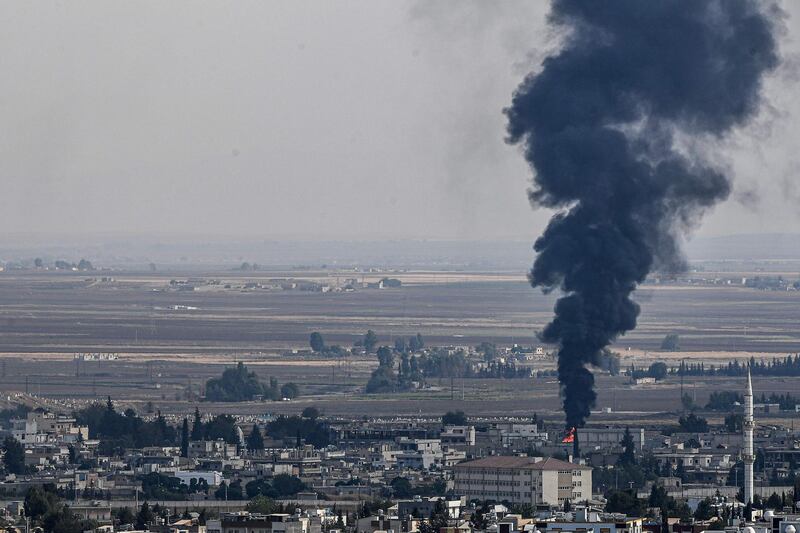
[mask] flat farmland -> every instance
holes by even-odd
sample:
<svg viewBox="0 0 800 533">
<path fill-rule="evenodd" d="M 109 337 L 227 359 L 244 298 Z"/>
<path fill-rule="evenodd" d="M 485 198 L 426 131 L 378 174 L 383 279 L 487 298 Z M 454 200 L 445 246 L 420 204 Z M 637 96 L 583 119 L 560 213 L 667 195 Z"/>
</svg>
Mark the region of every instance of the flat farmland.
<svg viewBox="0 0 800 533">
<path fill-rule="evenodd" d="M 109 395 L 138 409 L 150 401 L 166 412 L 182 413 L 193 409 L 205 381 L 236 361 L 244 361 L 261 377 L 299 383 L 305 396 L 298 401 L 236 404 L 237 413 L 294 412 L 311 403 L 334 415 L 440 413 L 455 407 L 476 414 L 541 414 L 559 417 L 558 385 L 554 378 L 519 380 L 473 380 L 433 383 L 431 388 L 413 393 L 369 397 L 360 392 L 376 362 L 373 357 L 352 356 L 340 361 L 291 351 L 306 349 L 310 332 L 321 331 L 327 343 L 350 347 L 368 329 L 374 329 L 385 344 L 395 337 L 421 333 L 429 345 L 473 345 L 480 342 L 536 344 L 535 334 L 550 318 L 555 298 L 528 287 L 522 273 L 406 272 L 363 275 L 370 282 L 386 275 L 403 279 L 403 287 L 392 289 L 360 289 L 353 292 L 320 292 L 268 289 L 276 280 L 315 281 L 337 286 L 353 273 L 296 271 L 245 274 L 238 272 L 193 273 L 195 291 L 178 290 L 169 281 L 189 278 L 173 273 L 0 273 L 0 389 L 7 398 L 22 395 L 72 407 Z M 635 294 L 642 307 L 639 327 L 613 346 L 623 357 L 623 365 L 688 359 L 718 364 L 737 358 L 781 356 L 800 351 L 800 292 L 765 292 L 732 286 L 646 285 Z M 625 379 L 598 375 L 598 412 L 592 420 L 646 419 L 655 413 L 679 409 L 680 389 L 674 379 L 655 386 L 630 386 Z M 686 379 L 684 389 L 703 403 L 711 391 L 737 389 L 738 382 L 725 378 Z M 74 353 L 107 352 L 120 354 L 117 361 L 74 362 Z M 800 387 L 798 380 L 775 380 L 755 386 L 766 391 L 797 391 Z M 682 351 L 669 354 L 657 351 L 665 333 L 679 333 Z M 226 412 L 235 406 L 204 404 L 204 410 Z M 553 369 L 553 360 L 533 362 L 535 370 Z"/>
<path fill-rule="evenodd" d="M 114 282 L 100 283 L 83 274 L 55 274 L 17 275 L 3 272 L 0 276 L 0 353 L 64 353 L 106 351 L 148 354 L 241 354 L 305 348 L 311 331 L 321 331 L 328 343 L 349 346 L 369 328 L 376 330 L 386 343 L 394 336 L 421 333 L 432 344 L 475 344 L 484 340 L 501 344 L 536 343 L 535 334 L 550 319 L 555 297 L 528 287 L 523 275 L 444 273 L 407 274 L 404 286 L 397 289 L 366 289 L 353 292 L 314 292 L 294 290 L 227 290 L 218 285 L 191 291 L 167 290 L 170 278 L 137 274 L 114 273 Z M 683 352 L 787 353 L 800 350 L 800 292 L 770 292 L 737 287 L 659 286 L 647 285 L 635 293 L 642 309 L 638 328 L 616 342 L 615 350 L 656 351 L 665 333 L 679 333 Z M 268 276 L 235 277 L 228 273 L 210 273 L 202 278 L 220 280 L 220 284 L 267 281 Z M 328 274 L 327 279 L 334 280 L 345 275 Z"/>
</svg>

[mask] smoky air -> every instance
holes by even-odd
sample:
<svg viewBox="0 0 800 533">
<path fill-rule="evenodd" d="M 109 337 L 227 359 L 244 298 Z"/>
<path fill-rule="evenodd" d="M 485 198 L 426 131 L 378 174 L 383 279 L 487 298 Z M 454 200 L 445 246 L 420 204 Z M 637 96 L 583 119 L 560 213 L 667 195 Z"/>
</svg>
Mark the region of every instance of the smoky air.
<svg viewBox="0 0 800 533">
<path fill-rule="evenodd" d="M 561 50 L 544 60 L 541 70 L 526 77 L 516 90 L 507 113 L 507 142 L 520 145 L 534 174 L 530 200 L 536 206 L 559 209 L 533 247 L 538 254 L 529 275 L 531 285 L 547 291 L 558 289 L 564 293 L 555 305 L 555 316 L 540 334 L 542 340 L 558 344 L 558 370 L 567 427 L 582 427 L 595 403 L 594 377 L 587 367 L 598 362 L 604 348 L 621 335 L 635 328 L 640 309 L 630 295 L 653 269 L 680 270 L 684 264 L 678 238 L 711 207 L 729 197 L 732 185 L 723 171 L 703 156 L 702 141 L 723 137 L 755 115 L 760 105 L 763 76 L 779 64 L 775 35 L 781 13 L 765 3 L 745 0 L 716 1 L 676 0 L 662 2 L 563 0 L 554 2 L 549 22 L 567 35 Z"/>
</svg>

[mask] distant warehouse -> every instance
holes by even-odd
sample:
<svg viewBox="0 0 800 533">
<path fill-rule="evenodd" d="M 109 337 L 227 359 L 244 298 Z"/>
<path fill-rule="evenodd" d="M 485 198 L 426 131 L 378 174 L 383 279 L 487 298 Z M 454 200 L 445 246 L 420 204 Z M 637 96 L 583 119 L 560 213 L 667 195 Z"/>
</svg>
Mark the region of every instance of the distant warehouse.
<svg viewBox="0 0 800 533">
<path fill-rule="evenodd" d="M 458 464 L 454 468 L 454 488 L 456 494 L 464 496 L 469 500 L 479 500 L 506 501 L 516 504 L 529 504 L 535 506 L 562 506 L 565 501 L 578 502 L 591 498 L 592 471 L 590 467 L 571 463 L 551 458 L 546 459 L 531 457 L 507 456 L 493 456 Z"/>
</svg>

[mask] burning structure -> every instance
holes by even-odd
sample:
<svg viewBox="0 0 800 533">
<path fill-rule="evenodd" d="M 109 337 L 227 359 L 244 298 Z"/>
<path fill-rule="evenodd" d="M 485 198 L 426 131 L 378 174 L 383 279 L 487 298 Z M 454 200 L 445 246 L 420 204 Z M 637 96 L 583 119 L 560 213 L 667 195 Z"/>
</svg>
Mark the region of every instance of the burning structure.
<svg viewBox="0 0 800 533">
<path fill-rule="evenodd" d="M 630 296 L 653 268 L 677 270 L 685 264 L 679 246 L 680 236 L 708 209 L 730 194 L 730 182 L 721 170 L 702 157 L 703 141 L 718 139 L 753 116 L 759 105 L 763 75 L 779 64 L 774 35 L 780 11 L 756 0 L 666 0 L 659 2 L 624 0 L 603 3 L 601 8 L 592 0 L 553 0 L 549 21 L 565 33 L 561 51 L 545 60 L 540 71 L 525 78 L 507 109 L 509 143 L 520 144 L 534 173 L 531 204 L 558 210 L 533 247 L 538 254 L 529 276 L 531 284 L 546 291 L 559 289 L 564 293 L 555 306 L 555 317 L 540 334 L 543 340 L 559 345 L 558 368 L 567 428 L 582 427 L 596 399 L 593 376 L 587 366 L 597 363 L 603 349 L 620 335 L 635 328 L 639 307 Z"/>
</svg>

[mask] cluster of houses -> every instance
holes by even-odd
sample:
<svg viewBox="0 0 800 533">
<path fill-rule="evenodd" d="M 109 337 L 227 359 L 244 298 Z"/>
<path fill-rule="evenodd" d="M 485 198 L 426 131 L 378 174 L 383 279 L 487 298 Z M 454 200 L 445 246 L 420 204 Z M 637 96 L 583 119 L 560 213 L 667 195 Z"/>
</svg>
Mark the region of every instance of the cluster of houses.
<svg viewBox="0 0 800 533">
<path fill-rule="evenodd" d="M 33 487 L 53 486 L 77 514 L 95 520 L 105 533 L 116 531 L 115 512 L 123 507 L 136 508 L 148 499 L 170 510 L 172 517 L 156 517 L 147 529 L 173 533 L 315 533 L 325 531 L 357 533 L 396 532 L 411 533 L 426 528 L 435 516 L 447 533 L 549 533 L 641 533 L 654 530 L 655 521 L 605 512 L 603 494 L 593 493 L 593 472 L 616 463 L 623 451 L 623 439 L 631 438 L 637 455 L 648 454 L 665 473 L 658 481 L 673 496 L 696 504 L 708 495 L 733 500 L 737 487 L 726 483 L 741 452 L 741 436 L 719 432 L 665 435 L 651 428 L 587 427 L 576 430 L 582 453 L 580 460 L 569 458 L 572 448 L 560 432 L 547 431 L 539 421 L 505 418 L 473 420 L 463 425 L 446 425 L 432 419 L 325 419 L 332 446 L 317 448 L 297 437 L 274 439 L 266 432 L 263 449 L 247 449 L 246 442 L 254 422 L 264 428 L 265 419 L 242 418 L 237 429 L 239 441 L 190 440 L 185 451 L 178 445 L 126 450 L 124 454 L 104 454 L 102 445 L 73 417 L 36 408 L 24 418 L 12 419 L 5 432 L 22 444 L 27 474 L 7 474 L 0 487 L 6 500 L 5 525 L 13 529 L 24 523 L 24 494 Z M 797 467 L 800 451 L 799 434 L 789 429 L 761 428 L 755 436 L 764 461 L 756 489 L 765 498 L 774 492 L 790 493 L 794 487 L 771 487 L 767 478 L 787 474 Z M 281 476 L 292 476 L 300 485 L 297 491 L 281 496 L 282 512 L 264 512 L 246 507 L 254 495 L 244 488 L 262 480 L 269 482 Z M 798 520 L 793 514 L 775 515 L 729 523 L 732 528 L 754 527 L 757 533 L 795 533 L 786 528 Z M 156 501 L 146 492 L 143 479 L 154 474 L 190 488 L 181 498 Z M 639 496 L 646 499 L 651 486 L 637 487 Z M 680 524 L 671 524 L 674 533 L 690 533 Z M 389 498 L 390 503 L 379 508 L 369 504 Z"/>
<path fill-rule="evenodd" d="M 238 282 L 223 282 L 217 279 L 195 278 L 190 278 L 182 280 L 171 280 L 167 288 L 158 288 L 154 290 L 161 291 L 167 290 L 180 292 L 191 291 L 216 290 L 222 289 L 226 290 L 247 291 L 261 290 L 270 291 L 283 291 L 328 292 L 351 292 L 361 289 L 377 289 L 400 288 L 403 282 L 399 279 L 386 277 L 373 281 L 360 280 L 353 277 L 345 277 L 328 280 L 282 278 L 253 280 Z"/>
</svg>

